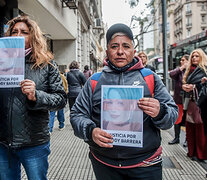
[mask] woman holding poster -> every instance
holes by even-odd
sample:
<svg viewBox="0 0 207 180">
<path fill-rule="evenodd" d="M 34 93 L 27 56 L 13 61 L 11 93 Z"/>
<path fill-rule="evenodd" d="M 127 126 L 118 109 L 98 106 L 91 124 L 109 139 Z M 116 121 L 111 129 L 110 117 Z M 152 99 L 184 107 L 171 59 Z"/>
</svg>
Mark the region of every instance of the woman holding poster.
<svg viewBox="0 0 207 180">
<path fill-rule="evenodd" d="M 76 135 L 84 140 L 90 147 L 90 151 L 89 156 L 91 160 L 94 172 L 97 180 L 116 180 L 131 179 L 162 180 L 162 164 L 161 151 L 162 153 L 161 142 L 160 129 L 167 129 L 171 128 L 178 115 L 178 110 L 171 96 L 168 92 L 161 80 L 156 74 L 146 69 L 152 75 L 154 86 L 151 92 L 144 78 L 141 73 L 143 66 L 141 60 L 135 56 L 135 51 L 133 41 L 133 34 L 130 28 L 124 24 L 117 23 L 111 26 L 106 33 L 107 48 L 106 53 L 105 65 L 101 73 L 96 74 L 100 78 L 92 79 L 95 75 L 86 82 L 73 107 L 70 114 L 70 121 Z M 121 115 L 121 111 L 130 111 L 136 107 L 125 106 L 125 103 L 121 104 L 124 101 L 134 102 L 134 98 L 130 99 L 129 91 L 126 99 L 123 99 L 115 87 L 118 86 L 121 88 L 128 86 L 141 86 L 143 89 L 143 96 L 137 100 L 135 105 L 139 107 L 143 112 L 143 132 L 132 132 L 128 133 L 127 131 L 118 133 L 110 133 L 109 130 L 105 130 L 101 127 L 103 119 L 107 121 L 114 120 L 109 123 L 117 127 L 118 123 L 126 129 L 125 123 L 130 119 L 142 119 L 140 118 L 130 118 L 131 114 Z M 109 112 L 112 118 L 102 118 L 103 108 L 102 100 L 106 100 L 106 106 L 104 110 Z M 108 86 L 114 93 L 109 93 L 109 97 L 105 97 L 103 86 Z M 93 85 L 95 79 L 97 84 L 93 90 Z M 136 145 L 137 146 L 128 146 L 128 143 Z M 119 122 L 117 123 L 118 118 L 115 117 L 119 117 Z M 119 141 L 122 143 L 118 145 Z"/>
<path fill-rule="evenodd" d="M 19 36 L 24 37 L 25 45 L 25 79 L 20 83 L 20 87 L 12 88 L 0 88 L 0 170 L 0 180 L 21 180 L 21 165 L 23 165 L 29 180 L 47 180 L 48 160 L 48 156 L 50 153 L 50 137 L 48 125 L 49 121 L 49 111 L 55 111 L 63 108 L 66 103 L 66 96 L 60 75 L 56 65 L 52 60 L 54 55 L 47 49 L 46 40 L 36 22 L 25 16 L 21 16 L 13 19 L 8 22 L 9 27 L 6 36 L 10 36 L 14 37 Z"/>
</svg>

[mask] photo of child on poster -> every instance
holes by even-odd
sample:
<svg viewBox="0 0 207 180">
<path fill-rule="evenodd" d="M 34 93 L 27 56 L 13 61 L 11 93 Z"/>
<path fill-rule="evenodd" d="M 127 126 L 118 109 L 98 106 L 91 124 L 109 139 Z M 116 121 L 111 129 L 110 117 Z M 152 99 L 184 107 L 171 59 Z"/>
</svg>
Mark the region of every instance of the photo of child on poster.
<svg viewBox="0 0 207 180">
<path fill-rule="evenodd" d="M 134 139 L 138 140 L 138 138 L 141 142 L 142 137 L 143 125 L 143 111 L 138 107 L 137 103 L 139 99 L 143 97 L 143 87 L 135 86 L 103 86 L 102 89 L 102 107 L 101 128 L 112 134 L 114 136 L 118 136 L 114 134 L 119 134 L 121 139 L 122 138 L 129 137 L 130 133 Z"/>
<path fill-rule="evenodd" d="M 20 55 L 17 49 L 14 49 L 0 48 L 0 74 L 3 75 L 19 75 L 23 74 L 23 68 L 21 63 L 19 63 L 18 59 Z M 1 45 L 1 41 L 0 43 Z"/>
<path fill-rule="evenodd" d="M 0 87 L 4 88 L 9 87 L 19 87 L 19 82 L 24 79 L 24 72 L 25 60 L 24 53 L 25 55 L 24 48 L 24 38 L 20 37 L 7 37 L 5 38 L 0 38 Z"/>
</svg>

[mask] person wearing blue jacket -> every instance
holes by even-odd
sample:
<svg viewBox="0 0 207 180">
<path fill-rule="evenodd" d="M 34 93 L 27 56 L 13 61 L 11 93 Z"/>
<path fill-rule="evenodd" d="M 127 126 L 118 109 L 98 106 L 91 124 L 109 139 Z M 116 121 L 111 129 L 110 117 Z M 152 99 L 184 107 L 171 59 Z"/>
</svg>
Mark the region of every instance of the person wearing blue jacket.
<svg viewBox="0 0 207 180">
<path fill-rule="evenodd" d="M 91 78 L 87 81 L 83 89 L 77 98 L 70 115 L 70 121 L 74 130 L 75 135 L 82 139 L 89 144 L 90 151 L 89 156 L 91 160 L 94 172 L 97 180 L 106 180 L 140 179 L 161 180 L 162 178 L 161 140 L 160 129 L 165 130 L 171 128 L 178 116 L 178 109 L 173 99 L 159 77 L 154 73 L 149 70 L 152 74 L 154 78 L 154 88 L 153 95 L 151 95 L 148 85 L 141 74 L 140 70 L 144 68 L 140 59 L 134 56 L 135 55 L 135 51 L 133 43 L 133 34 L 130 28 L 124 24 L 113 24 L 108 30 L 106 35 L 107 45 L 105 64 L 100 77 L 93 92 Z M 144 97 L 137 102 L 138 107 L 143 111 L 143 147 L 130 147 L 113 145 L 113 136 L 100 128 L 101 126 L 101 85 L 125 85 L 129 86 L 134 85 L 144 86 Z"/>
</svg>

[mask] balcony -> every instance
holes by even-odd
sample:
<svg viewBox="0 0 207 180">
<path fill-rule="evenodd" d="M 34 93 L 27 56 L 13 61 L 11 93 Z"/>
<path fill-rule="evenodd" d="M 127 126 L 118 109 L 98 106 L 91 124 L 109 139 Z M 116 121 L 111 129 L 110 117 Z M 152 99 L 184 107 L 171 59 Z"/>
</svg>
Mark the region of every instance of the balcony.
<svg viewBox="0 0 207 180">
<path fill-rule="evenodd" d="M 201 28 L 203 28 L 207 27 L 207 23 L 205 22 L 201 22 Z"/>
<path fill-rule="evenodd" d="M 187 23 L 186 26 L 186 28 L 191 28 L 192 27 L 192 23 Z"/>
<path fill-rule="evenodd" d="M 62 7 L 64 8 L 65 7 L 69 7 L 71 9 L 77 9 L 78 7 L 78 2 L 75 0 L 61 0 L 62 2 Z M 64 6 L 64 4 L 65 4 L 65 5 Z"/>
<path fill-rule="evenodd" d="M 187 10 L 186 12 L 186 16 L 191 15 L 192 15 L 192 11 L 191 10 Z"/>
<path fill-rule="evenodd" d="M 182 27 L 179 28 L 174 31 L 174 33 L 176 36 L 177 34 L 182 33 Z"/>
<path fill-rule="evenodd" d="M 175 18 L 174 22 L 177 23 L 182 20 L 182 16 L 180 15 L 176 18 Z"/>
<path fill-rule="evenodd" d="M 175 14 L 184 7 L 183 6 L 181 3 L 175 8 L 174 13 Z"/>
<path fill-rule="evenodd" d="M 207 14 L 207 10 L 203 9 L 202 11 L 202 8 L 200 12 L 202 14 L 200 15 L 204 15 Z"/>
</svg>

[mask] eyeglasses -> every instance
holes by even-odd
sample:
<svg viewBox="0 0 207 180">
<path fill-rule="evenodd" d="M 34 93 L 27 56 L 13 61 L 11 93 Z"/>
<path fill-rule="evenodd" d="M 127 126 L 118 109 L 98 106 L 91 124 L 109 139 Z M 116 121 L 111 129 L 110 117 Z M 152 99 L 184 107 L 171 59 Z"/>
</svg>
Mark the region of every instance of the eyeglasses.
<svg viewBox="0 0 207 180">
<path fill-rule="evenodd" d="M 146 56 L 138 56 L 141 58 L 146 58 Z"/>
</svg>

